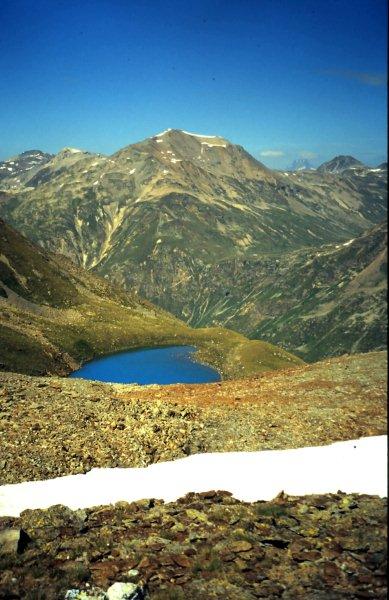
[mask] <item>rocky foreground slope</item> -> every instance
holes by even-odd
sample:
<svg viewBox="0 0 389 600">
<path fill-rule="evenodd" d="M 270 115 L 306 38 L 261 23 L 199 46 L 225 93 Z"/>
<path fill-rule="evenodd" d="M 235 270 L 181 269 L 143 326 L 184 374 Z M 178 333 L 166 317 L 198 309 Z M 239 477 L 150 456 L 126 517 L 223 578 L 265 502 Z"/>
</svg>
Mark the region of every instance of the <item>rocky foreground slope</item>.
<svg viewBox="0 0 389 600">
<path fill-rule="evenodd" d="M 0 517 L 0 598 L 89 600 L 141 599 L 251 600 L 258 598 L 293 600 L 335 600 L 386 597 L 386 542 L 385 537 L 386 501 L 379 497 L 342 493 L 300 497 L 280 495 L 271 502 L 239 502 L 226 492 L 212 490 L 199 494 L 190 494 L 170 504 L 154 499 L 74 511 L 62 506 L 23 512 L 19 518 Z M 205 385 L 129 386 L 50 378 L 36 378 L 13 374 L 0 374 L 1 429 L 2 483 L 82 472 L 94 466 L 126 466 L 143 465 L 200 451 L 241 450 L 320 445 L 333 441 L 382 434 L 386 432 L 386 353 L 371 353 L 334 359 L 285 371 L 264 374 L 258 378 Z"/>
<path fill-rule="evenodd" d="M 9 540 L 0 557 L 0 598 L 90 600 L 253 600 L 257 598 L 295 600 L 386 599 L 386 501 L 377 497 L 343 494 L 297 497 L 281 496 L 270 502 L 244 503 L 234 499 L 227 492 L 209 491 L 202 494 L 190 494 L 176 502 L 165 504 L 158 500 L 124 503 L 73 512 L 60 505 L 45 511 L 25 511 L 20 518 L 0 518 L 0 535 Z"/>
<path fill-rule="evenodd" d="M 339 157 L 321 170 L 282 172 L 269 170 L 240 147 L 220 137 L 191 134 L 181 130 L 168 130 L 146 140 L 126 147 L 109 157 L 69 148 L 42 162 L 41 167 L 27 172 L 32 176 L 16 176 L 12 166 L 4 167 L 9 176 L 0 181 L 0 215 L 31 239 L 50 251 L 61 252 L 88 269 L 92 269 L 161 306 L 189 323 L 194 323 L 200 314 L 205 325 L 210 326 L 215 318 L 225 322 L 234 321 L 235 309 L 228 301 L 228 294 L 236 283 L 226 267 L 217 278 L 221 285 L 215 290 L 212 277 L 220 265 L 270 262 L 275 270 L 281 255 L 286 265 L 296 257 L 288 253 L 304 248 L 317 248 L 325 244 L 345 243 L 385 219 L 387 168 L 368 168 L 350 157 Z M 253 296 L 250 301 L 258 315 L 267 314 L 271 303 L 262 304 L 260 295 Z M 304 347 L 305 341 L 290 328 L 291 348 Z M 315 357 L 331 354 L 331 344 L 321 345 L 317 339 Z M 352 351 L 378 349 L 371 338 L 369 343 Z M 273 330 L 271 319 L 278 313 L 270 313 L 269 335 L 278 335 L 278 325 Z M 242 292 L 249 282 L 243 280 L 247 270 L 241 269 Z M 351 350 L 356 338 L 351 334 L 346 351 Z M 257 282 L 262 287 L 266 285 L 266 276 Z M 356 307 L 352 313 L 359 323 L 359 315 Z M 334 277 L 333 286 L 342 283 Z M 289 306 L 298 310 L 298 302 Z"/>
<path fill-rule="evenodd" d="M 328 444 L 332 442 L 386 433 L 386 352 L 344 357 L 284 371 L 269 372 L 255 378 L 201 385 L 135 386 L 117 384 L 113 385 L 73 379 L 31 377 L 0 372 L 0 403 L 1 409 L 0 432 L 0 484 L 13 483 L 85 472 L 94 467 L 126 467 L 143 466 L 200 452 L 244 451 L 294 448 Z"/>
<path fill-rule="evenodd" d="M 300 363 L 300 359 L 270 344 L 248 339 L 241 334 L 218 327 L 206 329 L 193 329 L 170 314 L 131 294 L 109 284 L 104 280 L 76 267 L 69 259 L 45 252 L 0 220 L 0 369 L 33 374 L 65 374 L 75 369 L 82 361 L 117 350 L 137 347 L 187 343 L 197 345 L 201 359 L 217 367 L 225 377 L 240 376 Z"/>
</svg>

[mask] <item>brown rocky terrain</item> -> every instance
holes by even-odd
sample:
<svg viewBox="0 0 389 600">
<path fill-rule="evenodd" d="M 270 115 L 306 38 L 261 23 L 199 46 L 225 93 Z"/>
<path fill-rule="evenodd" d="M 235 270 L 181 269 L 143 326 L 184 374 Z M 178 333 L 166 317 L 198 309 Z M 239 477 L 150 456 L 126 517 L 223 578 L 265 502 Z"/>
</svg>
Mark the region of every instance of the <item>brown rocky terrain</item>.
<svg viewBox="0 0 389 600">
<path fill-rule="evenodd" d="M 332 442 L 386 433 L 386 352 L 376 352 L 335 358 L 310 365 L 267 373 L 254 378 L 199 385 L 144 386 L 111 384 L 74 379 L 33 377 L 0 372 L 0 484 L 50 478 L 67 474 L 87 472 L 93 467 L 135 467 L 172 459 L 199 452 L 246 451 L 293 448 L 328 444 Z"/>
<path fill-rule="evenodd" d="M 91 600 L 123 599 L 132 600 L 253 600 L 257 598 L 296 600 L 386 599 L 385 574 L 385 514 L 386 500 L 371 496 L 338 494 L 297 497 L 279 496 L 271 502 L 244 503 L 232 498 L 229 493 L 211 491 L 200 494 L 190 494 L 173 503 L 156 500 L 125 503 L 73 512 L 61 505 L 45 510 L 25 511 L 20 518 L 0 518 L 0 538 L 3 542 L 0 552 L 0 598 Z"/>
<path fill-rule="evenodd" d="M 211 491 L 189 495 L 171 503 L 153 499 L 73 511 L 61 505 L 44 510 L 25 510 L 19 518 L 0 517 L 0 599 L 91 600 L 249 600 L 260 598 L 295 600 L 332 600 L 386 597 L 385 563 L 386 551 L 385 532 L 386 500 L 375 496 L 342 493 L 299 497 L 280 495 L 272 501 L 241 502 L 222 491 Z M 287 448 L 321 444 L 386 433 L 386 352 L 341 357 L 246 379 L 199 385 L 144 386 L 109 384 L 81 380 L 0 373 L 0 470 L 2 484 L 83 472 L 97 466 L 139 466 L 201 452 Z"/>
</svg>

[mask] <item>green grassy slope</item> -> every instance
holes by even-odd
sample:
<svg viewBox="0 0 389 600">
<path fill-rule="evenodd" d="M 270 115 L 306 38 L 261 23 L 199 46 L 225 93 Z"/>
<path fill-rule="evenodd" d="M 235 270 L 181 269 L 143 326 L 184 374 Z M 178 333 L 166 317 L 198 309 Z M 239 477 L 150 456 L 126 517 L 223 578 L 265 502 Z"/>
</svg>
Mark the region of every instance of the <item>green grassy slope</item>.
<svg viewBox="0 0 389 600">
<path fill-rule="evenodd" d="M 130 293 L 115 288 L 106 281 L 77 267 L 66 257 L 45 253 L 2 221 L 0 221 L 0 369 L 34 374 L 53 373 L 65 374 L 76 368 L 81 362 L 103 354 L 127 348 L 174 344 L 195 344 L 198 348 L 201 359 L 217 367 L 225 377 L 236 377 L 300 363 L 299 359 L 275 347 L 256 341 L 250 341 L 245 336 L 223 328 L 193 329 L 175 317 Z"/>
</svg>

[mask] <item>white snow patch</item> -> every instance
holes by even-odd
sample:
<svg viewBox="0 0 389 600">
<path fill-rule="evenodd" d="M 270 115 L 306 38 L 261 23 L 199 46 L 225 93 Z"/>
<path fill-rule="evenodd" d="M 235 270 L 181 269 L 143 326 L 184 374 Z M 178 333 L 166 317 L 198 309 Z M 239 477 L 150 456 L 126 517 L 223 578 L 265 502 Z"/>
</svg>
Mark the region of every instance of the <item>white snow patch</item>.
<svg viewBox="0 0 389 600">
<path fill-rule="evenodd" d="M 134 168 L 130 170 L 129 174 L 134 174 L 136 170 L 136 168 Z"/>
<path fill-rule="evenodd" d="M 227 145 L 225 144 L 213 144 L 206 142 L 201 142 L 201 144 L 210 147 L 221 147 L 226 148 Z"/>
<path fill-rule="evenodd" d="M 152 137 L 158 138 L 161 137 L 170 131 L 171 131 L 171 128 L 167 129 L 160 133 Z"/>
<path fill-rule="evenodd" d="M 373 436 L 324 446 L 284 450 L 198 454 L 173 461 L 154 464 L 145 468 L 96 468 L 85 474 L 72 475 L 44 481 L 34 481 L 0 486 L 0 515 L 17 516 L 25 509 L 45 508 L 57 504 L 62 504 L 74 509 L 114 503 L 121 500 L 130 502 L 145 498 L 160 498 L 166 501 L 173 501 L 189 492 L 198 492 L 217 489 L 230 491 L 235 497 L 244 501 L 271 500 L 281 491 L 291 495 L 335 493 L 340 490 L 346 493 L 360 493 L 387 496 L 387 436 Z"/>
<path fill-rule="evenodd" d="M 158 239 L 156 242 L 156 244 L 161 244 L 162 243 L 162 239 Z"/>
<path fill-rule="evenodd" d="M 342 244 L 342 246 L 349 246 L 355 239 L 356 238 L 352 239 Z"/>
<path fill-rule="evenodd" d="M 195 137 L 202 138 L 216 138 L 219 136 L 209 135 L 205 135 L 192 133 L 184 130 L 182 130 L 182 133 Z"/>
<path fill-rule="evenodd" d="M 170 171 L 166 169 L 164 169 L 163 172 L 163 174 L 168 174 Z"/>
<path fill-rule="evenodd" d="M 171 158 L 170 161 L 171 163 L 175 163 L 183 161 L 181 159 L 173 158 Z"/>
<path fill-rule="evenodd" d="M 162 143 L 163 141 L 163 139 L 157 139 L 156 142 L 158 143 Z"/>
<path fill-rule="evenodd" d="M 98 179 L 97 181 L 93 182 L 93 186 L 100 184 L 99 183 Z"/>
<path fill-rule="evenodd" d="M 368 170 L 371 172 L 379 172 L 383 170 L 380 168 L 372 168 Z"/>
</svg>

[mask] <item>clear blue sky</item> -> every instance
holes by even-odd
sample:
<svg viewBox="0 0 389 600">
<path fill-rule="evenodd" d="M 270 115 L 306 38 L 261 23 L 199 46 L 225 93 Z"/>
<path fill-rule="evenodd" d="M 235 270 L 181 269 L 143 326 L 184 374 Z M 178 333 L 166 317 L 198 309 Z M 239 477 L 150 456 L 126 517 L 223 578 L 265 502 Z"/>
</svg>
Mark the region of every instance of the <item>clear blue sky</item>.
<svg viewBox="0 0 389 600">
<path fill-rule="evenodd" d="M 270 166 L 284 167 L 297 157 L 307 155 L 316 164 L 337 154 L 351 154 L 372 165 L 386 158 L 386 0 L 136 0 L 0 0 L 0 159 L 33 147 L 54 153 L 66 145 L 108 154 L 169 127 L 223 136 L 242 145 Z"/>
</svg>

